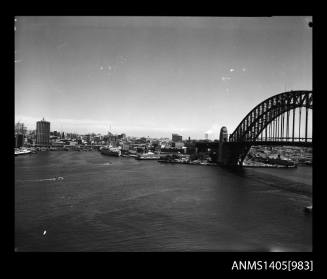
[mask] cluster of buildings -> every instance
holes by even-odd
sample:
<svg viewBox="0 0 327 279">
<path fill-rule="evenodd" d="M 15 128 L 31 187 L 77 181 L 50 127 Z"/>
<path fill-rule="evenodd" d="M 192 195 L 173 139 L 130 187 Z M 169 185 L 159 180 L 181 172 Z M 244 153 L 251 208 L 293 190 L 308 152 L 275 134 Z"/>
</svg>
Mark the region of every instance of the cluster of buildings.
<svg viewBox="0 0 327 279">
<path fill-rule="evenodd" d="M 312 148 L 307 147 L 285 146 L 281 147 L 277 146 L 252 146 L 250 150 L 247 155 L 247 157 L 245 160 L 245 164 L 251 165 L 255 165 L 268 162 L 273 161 L 277 159 L 287 160 L 294 163 L 298 165 L 312 165 Z"/>
<path fill-rule="evenodd" d="M 54 131 L 50 131 L 50 122 L 43 119 L 36 122 L 36 129 L 28 132 L 23 123 L 18 122 L 15 126 L 15 148 L 26 147 L 33 147 L 40 150 L 96 150 L 103 146 L 108 146 L 120 149 L 122 154 L 130 155 L 151 152 L 163 154 L 189 154 L 208 152 L 207 144 L 214 143 L 207 139 L 203 140 L 191 140 L 190 136 L 187 140 L 183 140 L 182 136 L 175 133 L 169 138 L 130 137 L 125 134 L 113 134 L 109 132 L 105 135 L 97 134 L 93 133 L 84 135 Z"/>
<path fill-rule="evenodd" d="M 171 138 L 130 137 L 125 134 L 113 134 L 109 132 L 105 135 L 97 134 L 93 133 L 84 135 L 54 131 L 50 132 L 50 122 L 43 119 L 36 122 L 36 130 L 28 131 L 23 123 L 18 122 L 15 126 L 15 148 L 26 147 L 33 147 L 40 150 L 76 150 L 80 151 L 97 150 L 104 146 L 120 149 L 122 155 L 134 155 L 152 152 L 156 154 L 160 154 L 161 157 L 167 155 L 168 160 L 181 161 L 185 161 L 216 162 L 219 152 L 219 142 L 223 142 L 228 141 L 228 133 L 226 127 L 222 127 L 220 131 L 219 140 L 210 141 L 207 133 L 204 140 L 193 140 L 189 137 L 184 141 L 181 135 L 173 133 Z M 290 147 L 275 147 L 253 146 L 249 152 L 246 159 L 247 163 L 263 163 L 278 158 L 285 159 L 287 158 L 297 163 L 311 164 L 312 160 L 312 148 Z"/>
<path fill-rule="evenodd" d="M 50 144 L 50 122 L 46 121 L 43 118 L 42 120 L 37 122 L 36 125 L 36 130 L 34 131 L 27 131 L 27 129 L 24 124 L 19 122 L 15 124 L 15 148 L 19 148 L 25 146 L 49 146 Z"/>
</svg>

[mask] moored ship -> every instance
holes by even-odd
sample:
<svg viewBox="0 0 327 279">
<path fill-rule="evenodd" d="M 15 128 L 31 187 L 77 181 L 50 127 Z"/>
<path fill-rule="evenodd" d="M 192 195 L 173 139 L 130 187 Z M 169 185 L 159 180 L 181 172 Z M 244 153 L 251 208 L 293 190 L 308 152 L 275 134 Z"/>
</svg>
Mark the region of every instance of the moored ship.
<svg viewBox="0 0 327 279">
<path fill-rule="evenodd" d="M 291 160 L 285 157 L 281 157 L 279 154 L 277 158 L 269 158 L 269 163 L 279 166 L 284 167 L 289 167 L 293 168 L 298 166 Z"/>
<path fill-rule="evenodd" d="M 153 152 L 150 152 L 146 153 L 140 154 L 136 157 L 135 158 L 139 160 L 158 160 L 160 159 L 160 155 L 159 154 L 151 153 Z"/>
<path fill-rule="evenodd" d="M 100 149 L 101 154 L 107 155 L 110 156 L 114 156 L 118 157 L 121 156 L 121 150 L 118 148 L 106 147 L 104 147 Z"/>
<path fill-rule="evenodd" d="M 30 152 L 32 151 L 26 148 L 15 148 L 14 152 L 15 154 L 15 156 L 28 154 L 32 153 Z"/>
</svg>

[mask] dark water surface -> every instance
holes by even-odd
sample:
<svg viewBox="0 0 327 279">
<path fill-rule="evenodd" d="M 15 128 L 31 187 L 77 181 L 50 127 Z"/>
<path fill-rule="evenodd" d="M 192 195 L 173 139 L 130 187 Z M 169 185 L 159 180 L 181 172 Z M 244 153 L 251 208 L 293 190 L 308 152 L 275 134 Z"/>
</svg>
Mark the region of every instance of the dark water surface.
<svg viewBox="0 0 327 279">
<path fill-rule="evenodd" d="M 132 158 L 120 158 L 104 156 L 97 152 L 61 152 L 57 151 L 15 157 L 15 251 L 312 251 L 312 216 L 303 213 L 303 207 L 311 204 L 311 196 L 307 193 L 311 186 L 312 168 L 305 167 L 292 170 L 268 169 L 247 169 L 237 172 L 217 167 L 209 166 L 162 164 L 155 161 L 138 161 Z M 292 189 L 306 189 L 306 194 L 286 191 L 289 184 Z M 58 176 L 64 177 L 63 181 L 45 180 Z"/>
</svg>

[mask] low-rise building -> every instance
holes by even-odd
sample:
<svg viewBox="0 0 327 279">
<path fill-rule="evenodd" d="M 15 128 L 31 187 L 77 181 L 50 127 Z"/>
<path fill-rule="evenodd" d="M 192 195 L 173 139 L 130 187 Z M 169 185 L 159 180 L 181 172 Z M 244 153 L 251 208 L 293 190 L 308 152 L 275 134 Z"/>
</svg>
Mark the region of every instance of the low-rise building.
<svg viewBox="0 0 327 279">
<path fill-rule="evenodd" d="M 182 142 L 175 142 L 175 148 L 181 149 L 180 148 L 184 147 L 184 143 Z"/>
</svg>

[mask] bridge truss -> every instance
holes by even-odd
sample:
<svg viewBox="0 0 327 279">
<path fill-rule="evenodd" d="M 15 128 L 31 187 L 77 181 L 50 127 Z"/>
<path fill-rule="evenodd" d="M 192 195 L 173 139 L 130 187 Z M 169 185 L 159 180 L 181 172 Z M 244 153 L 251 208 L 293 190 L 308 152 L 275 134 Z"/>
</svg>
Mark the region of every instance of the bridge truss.
<svg viewBox="0 0 327 279">
<path fill-rule="evenodd" d="M 234 148 L 238 154 L 239 162 L 242 163 L 252 145 L 281 145 L 304 146 L 312 146 L 312 91 L 291 91 L 278 94 L 267 99 L 258 105 L 248 113 L 235 130 L 229 137 L 229 144 L 234 145 L 236 144 L 237 148 Z M 308 116 L 310 112 L 311 117 Z"/>
<path fill-rule="evenodd" d="M 255 141 L 272 142 L 280 141 L 289 142 L 312 142 L 312 135 L 309 135 L 308 131 L 309 117 L 309 110 L 312 110 L 312 91 L 289 91 L 270 97 L 255 107 L 241 122 L 229 138 L 229 142 L 257 142 Z M 302 115 L 302 110 L 304 107 L 304 115 Z M 304 129 L 301 134 L 301 128 Z"/>
</svg>

